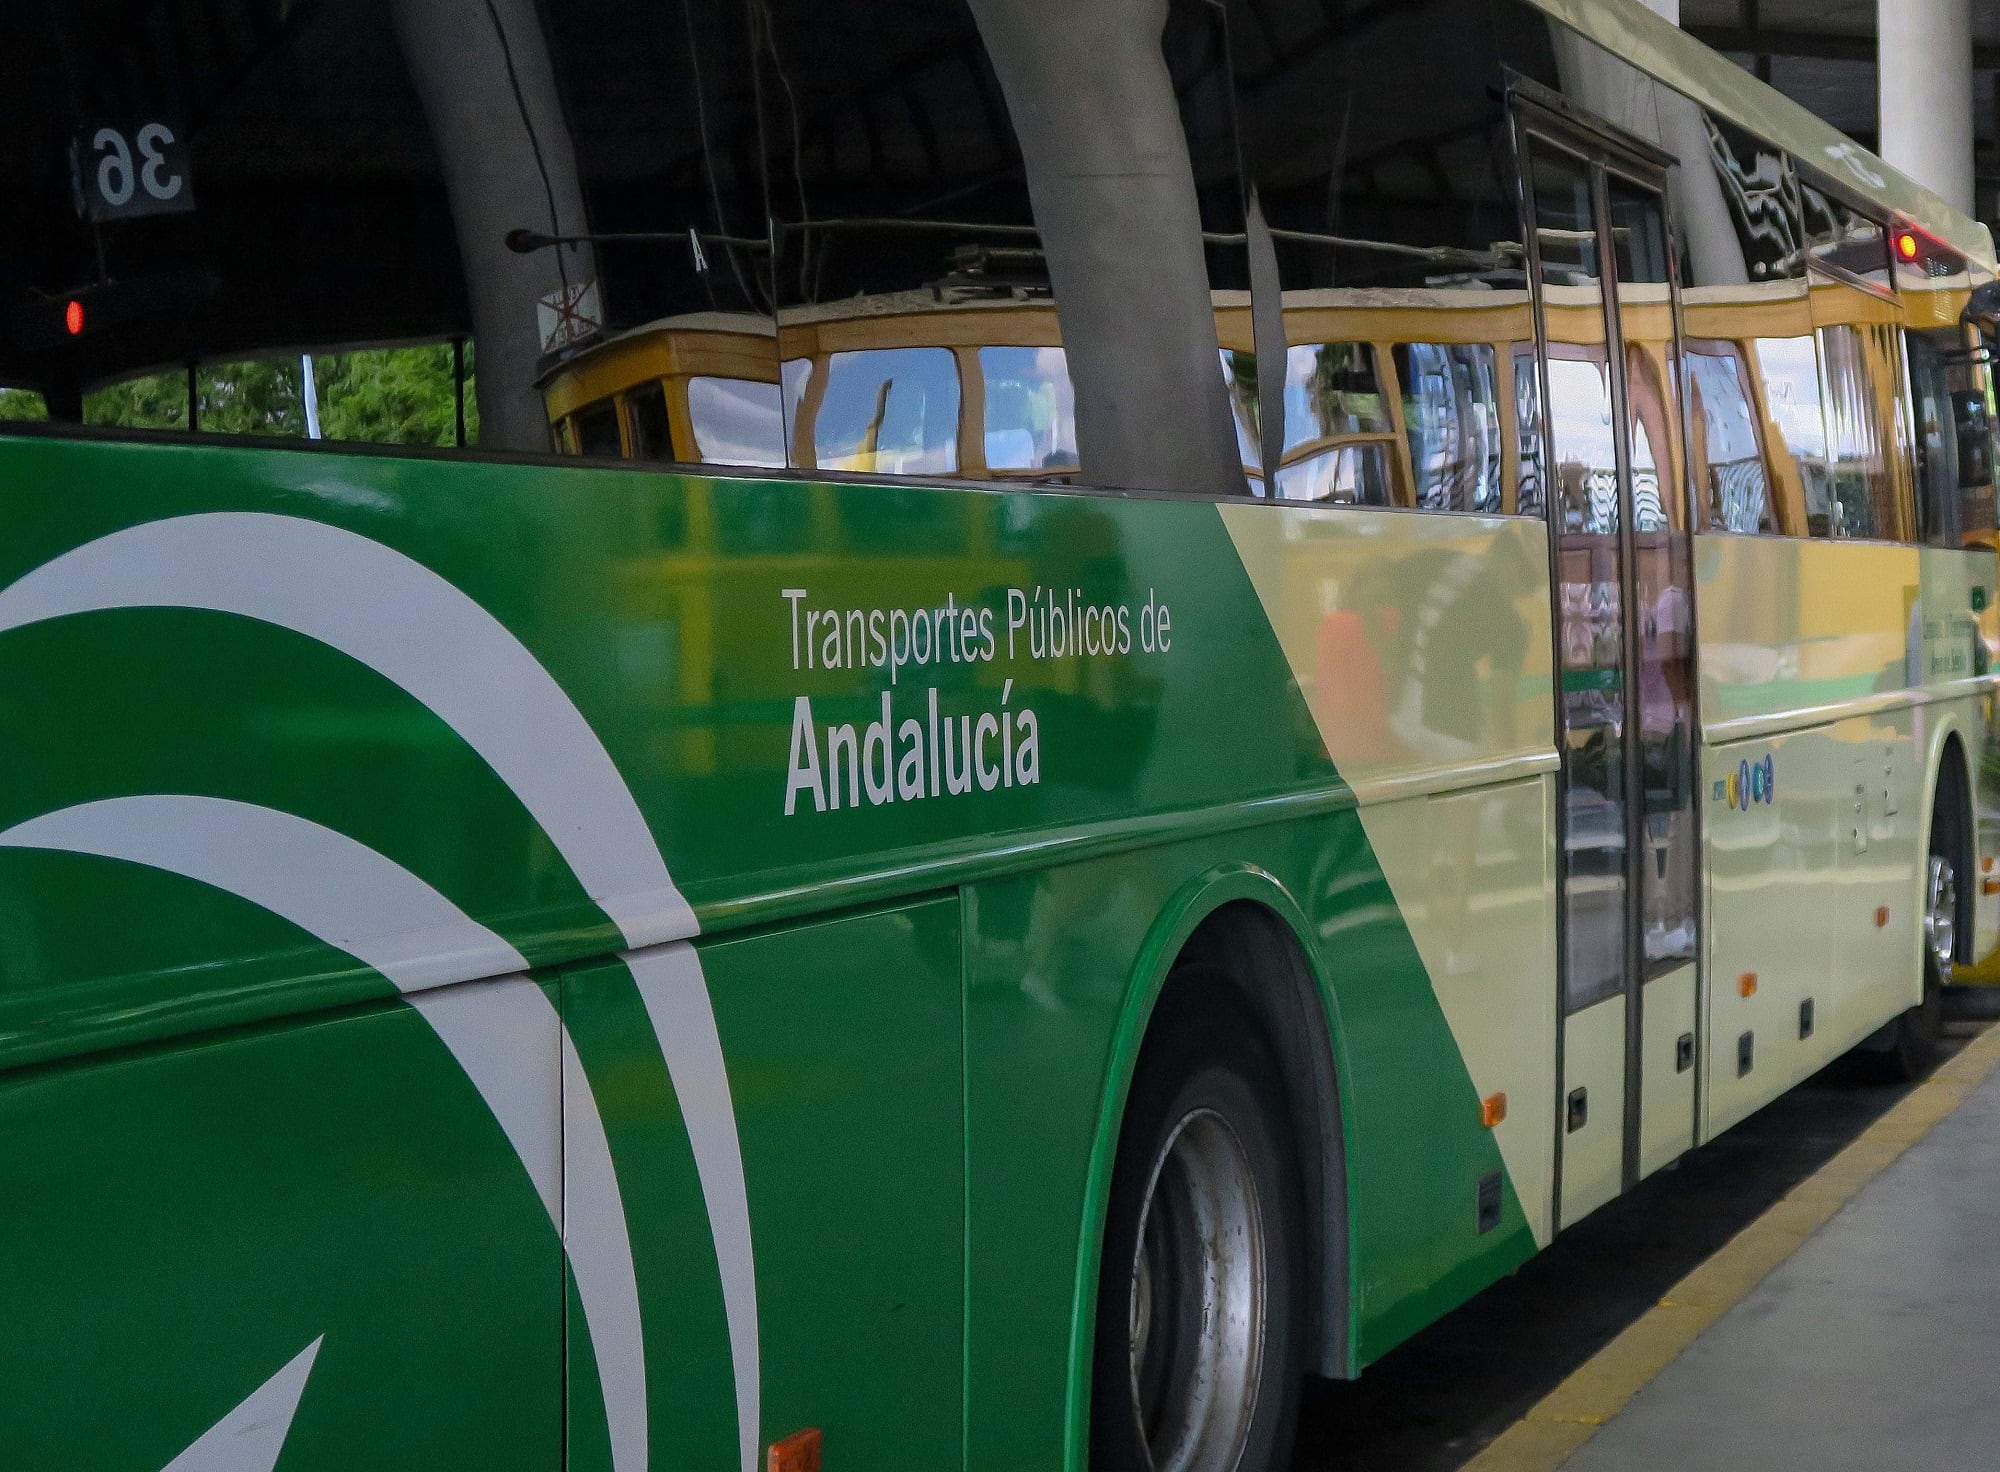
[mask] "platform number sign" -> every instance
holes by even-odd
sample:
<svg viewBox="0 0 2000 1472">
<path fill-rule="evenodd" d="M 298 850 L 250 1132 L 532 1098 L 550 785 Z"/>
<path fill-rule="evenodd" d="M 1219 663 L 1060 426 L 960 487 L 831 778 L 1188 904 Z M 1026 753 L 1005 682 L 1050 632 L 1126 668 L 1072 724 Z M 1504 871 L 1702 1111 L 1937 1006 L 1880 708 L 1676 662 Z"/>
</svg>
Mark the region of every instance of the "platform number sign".
<svg viewBox="0 0 2000 1472">
<path fill-rule="evenodd" d="M 73 177 L 79 214 L 95 222 L 109 222 L 156 215 L 191 212 L 195 207 L 184 129 L 169 120 L 155 119 L 135 122 L 96 122 L 87 124 L 71 138 Z"/>
</svg>

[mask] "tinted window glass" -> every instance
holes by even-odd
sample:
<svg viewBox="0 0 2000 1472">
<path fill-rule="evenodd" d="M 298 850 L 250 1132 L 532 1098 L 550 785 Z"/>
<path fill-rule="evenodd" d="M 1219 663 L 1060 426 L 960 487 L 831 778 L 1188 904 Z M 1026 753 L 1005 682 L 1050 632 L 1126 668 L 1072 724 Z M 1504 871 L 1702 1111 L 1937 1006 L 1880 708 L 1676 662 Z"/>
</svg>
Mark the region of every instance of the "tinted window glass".
<svg viewBox="0 0 2000 1472">
<path fill-rule="evenodd" d="M 1936 546 L 1959 547 L 1974 534 L 1994 528 L 1993 444 L 1987 367 L 1968 350 L 1963 329 L 1938 329 L 1908 333 L 1907 344 L 1915 414 L 1919 525 L 1924 541 Z"/>
<path fill-rule="evenodd" d="M 10 208 L 0 223 L 0 378 L 40 393 L 57 420 L 136 428 L 546 452 L 552 416 L 569 417 L 579 401 L 577 369 L 591 368 L 592 400 L 665 378 L 677 335 L 691 324 L 755 343 L 776 379 L 746 6 L 733 0 L 669 10 L 631 0 L 541 6 L 518 0 L 468 8 L 442 0 L 347 0 L 259 7 L 254 25 L 193 13 L 169 25 L 151 0 L 53 0 L 9 21 L 0 103 L 9 143 L 0 167 Z M 119 186 L 121 150 L 136 156 L 170 138 L 150 185 Z M 611 448 L 601 408 L 562 444 Z M 642 330 L 608 365 L 606 336 Z M 71 146 L 80 136 L 84 167 L 72 179 Z"/>
<path fill-rule="evenodd" d="M 987 468 L 994 471 L 1062 472 L 1078 465 L 1075 431 L 1075 397 L 1063 351 L 1059 348 L 982 347 L 978 355 L 985 396 L 984 450 Z"/>
<path fill-rule="evenodd" d="M 879 8 L 776 0 L 767 6 L 766 129 L 774 155 L 772 204 L 781 245 L 773 281 L 786 357 L 785 416 L 800 429 L 791 451 L 794 465 L 884 475 L 949 475 L 959 471 L 960 376 L 951 345 L 1060 340 L 1049 276 L 1027 192 L 1024 168 L 1002 92 L 965 0 L 924 0 Z M 1002 455 L 1022 449 L 1018 441 L 1002 440 Z"/>
<path fill-rule="evenodd" d="M 1808 254 L 1814 263 L 1839 270 L 1886 290 L 1890 285 L 1890 265 L 1886 233 L 1878 221 L 1826 192 L 1802 181 L 1799 187 L 1803 227 Z"/>
<path fill-rule="evenodd" d="M 1697 280 L 1722 281 L 1734 278 L 1758 283 L 1803 277 L 1804 246 L 1797 185 L 1789 159 L 1782 152 L 1710 113 L 1700 117 L 1706 141 L 1707 179 L 1687 178 L 1676 204 L 1698 202 L 1689 224 Z M 1723 235 L 1710 200 L 1718 191 L 1734 241 Z M 1700 165 L 1681 160 L 1690 176 L 1701 174 Z"/>
<path fill-rule="evenodd" d="M 1502 503 L 1502 419 L 1495 352 L 1492 344 L 1397 344 L 1394 353 L 1417 505 L 1429 509 L 1498 513 Z"/>
<path fill-rule="evenodd" d="M 784 467 L 786 460 L 783 409 L 778 384 L 738 379 L 696 377 L 688 381 L 688 402 L 696 456 L 700 461 L 725 465 L 766 468 Z"/>
<path fill-rule="evenodd" d="M 1230 9 L 1242 146 L 1248 182 L 1270 227 L 1289 354 L 1283 385 L 1283 458 L 1287 465 L 1320 455 L 1330 434 L 1389 433 L 1389 446 L 1346 458 L 1367 472 L 1344 473 L 1357 487 L 1385 474 L 1392 503 L 1434 509 L 1501 511 L 1538 509 L 1539 475 L 1523 466 L 1521 406 L 1533 404 L 1533 387 L 1516 389 L 1514 365 L 1535 334 L 1522 258 L 1507 118 L 1498 100 L 1497 44 L 1491 10 L 1478 0 L 1430 0 L 1392 7 L 1337 0 Z M 1361 415 L 1351 405 L 1385 389 L 1357 381 L 1371 347 L 1375 343 L 1396 363 L 1406 443 L 1378 410 Z M 1331 343 L 1344 357 L 1321 362 Z"/>
<path fill-rule="evenodd" d="M 633 458 L 644 460 L 669 460 L 675 458 L 664 388 L 655 382 L 635 389 L 626 395 L 627 420 L 631 438 Z"/>
<path fill-rule="evenodd" d="M 1901 502 L 1900 446 L 1895 442 L 1891 375 L 1901 376 L 1895 357 L 1896 336 L 1886 324 L 1835 324 L 1819 330 L 1819 346 L 1824 378 L 1824 408 L 1832 498 L 1826 535 L 1895 540 L 1908 535 Z"/>
<path fill-rule="evenodd" d="M 1163 49 L 1192 166 L 1203 245 L 1203 263 L 1223 366 L 1224 399 L 1244 480 L 1231 488 L 1268 495 L 1266 459 L 1277 460 L 1283 433 L 1282 374 L 1263 375 L 1260 354 L 1277 362 L 1284 354 L 1283 317 L 1271 282 L 1265 282 L 1267 300 L 1253 301 L 1250 259 L 1257 250 L 1268 252 L 1271 244 L 1260 222 L 1256 242 L 1251 241 L 1250 188 L 1242 174 L 1235 73 L 1231 53 L 1231 24 L 1227 8 L 1207 0 L 1170 0 Z"/>
<path fill-rule="evenodd" d="M 1759 417 L 1753 402 L 1742 350 L 1728 342 L 1689 341 L 1686 350 L 1695 486 L 1700 503 L 1708 507 L 1708 525 L 1740 533 L 1778 530 L 1767 477 Z"/>
<path fill-rule="evenodd" d="M 48 417 L 46 405 L 41 394 L 36 391 L 10 388 L 0 388 L 0 419 L 26 421 L 45 421 Z"/>
<path fill-rule="evenodd" d="M 323 436 L 326 440 L 443 447 L 477 444 L 480 434 L 476 365 L 470 345 L 435 344 L 403 348 L 373 349 L 315 356 L 313 363 L 317 403 Z"/>
<path fill-rule="evenodd" d="M 1568 893 L 1563 933 L 1565 1008 L 1575 1012 L 1617 993 L 1623 981 L 1622 933 L 1627 899 L 1628 802 L 1624 528 L 1606 313 L 1591 173 L 1582 161 L 1535 140 L 1532 155 L 1532 205 L 1543 280 L 1542 303 L 1548 345 L 1546 442 L 1556 529 L 1555 590 L 1566 841 L 1561 858 Z"/>
<path fill-rule="evenodd" d="M 618 458 L 623 454 L 616 404 L 610 400 L 582 408 L 572 418 L 576 453 L 585 457 Z"/>
<path fill-rule="evenodd" d="M 1371 346 L 1364 343 L 1331 343 L 1290 347 L 1285 385 L 1285 445 L 1287 449 L 1335 436 L 1358 434 L 1386 434 L 1392 429 Z"/>
<path fill-rule="evenodd" d="M 1278 476 L 1278 496 L 1287 500 L 1374 506 L 1390 505 L 1390 447 L 1384 442 L 1348 444 L 1311 453 L 1284 466 Z"/>
<path fill-rule="evenodd" d="M 1834 503 L 1822 405 L 1819 361 L 1813 336 L 1755 339 L 1749 346 L 1756 359 L 1770 421 L 1779 437 L 1773 448 L 1778 471 L 1796 505 L 1796 521 L 1785 517 L 1781 529 L 1790 534 L 1831 535 Z"/>
<path fill-rule="evenodd" d="M 1222 348 L 1221 353 L 1223 375 L 1235 432 L 1239 457 L 1246 477 L 1254 493 L 1263 495 L 1262 398 L 1257 355 L 1249 349 Z"/>
<path fill-rule="evenodd" d="M 1660 508 L 1672 526 L 1680 512 L 1665 479 L 1684 479 L 1688 497 L 1710 525 L 1804 534 L 1808 495 L 1823 517 L 1828 485 L 1812 312 L 1806 291 L 1807 248 L 1797 175 L 1788 156 L 1602 49 L 1510 0 L 1500 0 L 1514 65 L 1598 116 L 1658 147 L 1674 160 L 1666 178 L 1673 237 L 1647 244 L 1648 262 L 1628 256 L 1636 241 L 1614 236 L 1622 272 L 1645 284 L 1663 282 L 1670 263 L 1679 284 L 1680 320 L 1687 348 L 1677 364 L 1668 362 L 1672 332 L 1645 329 L 1646 371 L 1627 364 L 1634 383 L 1656 383 L 1663 403 L 1679 396 L 1688 410 L 1691 447 L 1684 476 L 1673 477 L 1681 437 L 1646 426 L 1647 446 L 1659 461 Z M 1641 315 L 1651 318 L 1656 303 L 1643 299 Z"/>
<path fill-rule="evenodd" d="M 833 354 L 819 371 L 825 384 L 807 387 L 807 406 L 818 400 L 812 419 L 814 461 L 820 468 L 886 475 L 945 475 L 956 469 L 960 387 L 954 354 L 943 348 L 873 349 Z"/>
</svg>

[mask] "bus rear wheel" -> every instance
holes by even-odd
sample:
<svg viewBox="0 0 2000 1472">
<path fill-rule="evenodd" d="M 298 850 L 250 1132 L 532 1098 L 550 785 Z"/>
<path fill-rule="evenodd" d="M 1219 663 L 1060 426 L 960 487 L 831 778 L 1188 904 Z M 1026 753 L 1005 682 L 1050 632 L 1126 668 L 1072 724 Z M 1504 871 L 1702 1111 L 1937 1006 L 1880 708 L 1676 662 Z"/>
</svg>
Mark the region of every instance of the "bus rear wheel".
<svg viewBox="0 0 2000 1472">
<path fill-rule="evenodd" d="M 1943 1052 L 1944 991 L 1951 981 L 1956 958 L 1959 906 L 1956 835 L 1951 824 L 1934 817 L 1925 875 L 1922 948 L 1923 982 L 1922 1000 L 1896 1020 L 1894 1040 L 1888 1056 L 1889 1071 L 1898 1080 L 1915 1081 L 1927 1075 L 1939 1062 Z"/>
<path fill-rule="evenodd" d="M 1289 1463 L 1301 1373 L 1297 1301 L 1304 1278 L 1299 1174 L 1276 1063 L 1253 1028 L 1226 1006 L 1233 989 L 1221 975 L 1176 978 L 1179 997 L 1201 999 L 1158 1020 L 1141 1059 L 1128 1104 L 1110 1195 L 1096 1315 L 1090 1466 L 1097 1472 L 1275 1472 Z"/>
</svg>

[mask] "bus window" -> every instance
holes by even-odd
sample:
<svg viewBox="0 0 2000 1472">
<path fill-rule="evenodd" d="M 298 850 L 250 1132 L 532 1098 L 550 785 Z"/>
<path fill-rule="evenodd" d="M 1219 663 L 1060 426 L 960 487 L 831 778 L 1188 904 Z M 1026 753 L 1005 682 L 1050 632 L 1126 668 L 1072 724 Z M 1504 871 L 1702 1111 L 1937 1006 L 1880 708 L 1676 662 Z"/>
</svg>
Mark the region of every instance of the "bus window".
<svg viewBox="0 0 2000 1472">
<path fill-rule="evenodd" d="M 768 262 L 753 87 L 744 0 L 722 0 L 668 17 L 636 0 L 577 8 L 433 3 L 278 7 L 265 25 L 216 34 L 200 58 L 128 45 L 146 10 L 134 0 L 53 0 L 9 34 L 18 76 L 65 79 L 53 92 L 14 90 L 7 102 L 7 214 L 0 227 L 10 331 L 0 346 L 0 380 L 38 394 L 55 424 L 223 436 L 548 453 L 553 439 L 603 454 L 623 449 L 610 399 L 665 376 L 665 346 L 601 355 L 642 324 L 698 322 L 739 359 L 760 348 L 776 378 L 775 340 L 756 281 Z M 119 98 L 100 146 L 115 163 L 171 138 L 149 175 L 106 171 L 110 193 L 73 195 L 71 141 L 96 103 Z"/>
<path fill-rule="evenodd" d="M 1753 345 L 1766 402 L 1766 411 L 1793 468 L 1804 523 L 1781 527 L 1789 534 L 1831 535 L 1836 505 L 1832 490 L 1818 356 L 1812 336 L 1756 339 Z"/>
<path fill-rule="evenodd" d="M 100 386 L 82 396 L 82 422 L 92 427 L 147 430 L 186 431 L 190 425 L 191 397 L 187 370 L 171 369 Z"/>
<path fill-rule="evenodd" d="M 862 349 L 834 354 L 827 365 L 825 390 L 813 427 L 818 468 L 886 475 L 948 475 L 956 470 L 960 390 L 956 360 L 945 348 Z"/>
<path fill-rule="evenodd" d="M 1891 276 L 1886 232 L 1877 221 L 1815 186 L 1801 181 L 1799 188 L 1802 218 L 1808 252 L 1815 265 L 1838 271 L 1880 290 L 1890 290 Z"/>
<path fill-rule="evenodd" d="M 638 460 L 670 460 L 675 458 L 664 387 L 654 381 L 629 391 L 625 397 L 626 413 L 631 442 L 631 458 Z"/>
<path fill-rule="evenodd" d="M 1255 352 L 1224 347 L 1221 351 L 1221 362 L 1241 464 L 1255 494 L 1264 495 L 1261 436 L 1262 408 Z"/>
<path fill-rule="evenodd" d="M 1886 326 L 1837 324 L 1819 329 L 1819 352 L 1824 378 L 1824 406 L 1832 501 L 1827 536 L 1892 540 L 1903 534 L 1892 462 L 1896 447 L 1886 439 L 1880 399 L 1880 369 L 1887 366 L 1885 352 Z"/>
<path fill-rule="evenodd" d="M 891 477 L 977 474 L 980 466 L 961 462 L 962 389 L 955 349 L 1061 341 L 1050 283 L 1020 151 L 984 41 L 965 0 L 906 0 L 894 6 L 757 5 L 779 75 L 765 93 L 777 259 L 771 277 L 783 359 L 783 418 L 795 428 L 789 458 L 796 467 Z M 1011 421 L 999 425 L 993 451 L 1005 463 L 991 468 L 1020 472 L 1034 456 L 1035 389 L 1024 382 Z M 1074 453 L 1051 425 L 1045 455 Z M 968 435 L 964 459 L 985 454 L 984 438 Z"/>
<path fill-rule="evenodd" d="M 1508 121 L 1494 73 L 1494 8 L 1480 0 L 1438 0 L 1422 6 L 1384 6 L 1338 44 L 1278 53 L 1244 6 L 1222 6 L 1238 36 L 1234 55 L 1244 171 L 1271 229 L 1289 355 L 1284 381 L 1286 466 L 1316 461 L 1338 440 L 1383 433 L 1382 445 L 1281 477 L 1281 482 L 1352 486 L 1360 500 L 1385 494 L 1392 505 L 1498 513 L 1538 510 L 1540 464 L 1521 454 L 1521 408 L 1535 397 L 1516 365 L 1533 365 L 1534 320 L 1523 272 L 1515 186 L 1505 165 Z M 1402 381 L 1386 395 L 1369 358 L 1377 353 Z"/>
<path fill-rule="evenodd" d="M 1547 504 L 1542 467 L 1543 458 L 1540 371 L 1533 344 L 1515 346 L 1512 363 L 1516 423 L 1514 457 L 1516 481 L 1516 508 L 1522 515 L 1541 516 L 1546 513 Z"/>
<path fill-rule="evenodd" d="M 1414 502 L 1421 508 L 1496 514 L 1501 510 L 1501 421 L 1495 351 L 1491 344 L 1397 343 L 1392 355 L 1399 383 L 1414 480 Z"/>
<path fill-rule="evenodd" d="M 1392 504 L 1391 455 L 1393 423 L 1377 370 L 1373 347 L 1363 342 L 1333 342 L 1289 347 L 1284 388 L 1284 444 L 1276 493 L 1282 498 L 1384 506 Z"/>
<path fill-rule="evenodd" d="M 1283 466 L 1278 477 L 1278 497 L 1291 501 L 1308 501 L 1347 505 L 1384 506 L 1391 504 L 1390 492 L 1391 476 L 1387 443 L 1344 444 Z"/>
<path fill-rule="evenodd" d="M 1685 346 L 1695 490 L 1707 510 L 1708 526 L 1740 533 L 1777 531 L 1763 452 L 1742 354 L 1730 342 L 1692 341 Z"/>
<path fill-rule="evenodd" d="M 576 412 L 572 419 L 577 455 L 594 458 L 620 458 L 623 453 L 616 402 L 607 400 L 586 406 Z"/>
<path fill-rule="evenodd" d="M 697 376 L 688 383 L 688 406 L 695 443 L 695 458 L 705 463 L 756 468 L 782 468 L 786 463 L 782 392 L 776 383 Z"/>
<path fill-rule="evenodd" d="M 459 400 L 459 369 L 450 343 L 199 364 L 192 374 L 180 367 L 103 384 L 83 396 L 83 422 L 103 428 L 188 431 L 211 435 L 271 437 L 349 443 L 451 447 L 458 443 L 458 422 L 462 407 L 471 440 L 477 437 L 478 417 L 469 368 L 465 403 Z"/>
<path fill-rule="evenodd" d="M 1559 343 L 1563 356 L 1552 354 L 1547 366 L 1556 442 L 1555 480 L 1561 529 L 1579 536 L 1601 537 L 1616 535 L 1619 516 L 1611 389 L 1600 351 Z"/>
<path fill-rule="evenodd" d="M 981 347 L 978 357 L 985 393 L 985 459 L 989 471 L 1060 472 L 1077 468 L 1074 392 L 1064 352 L 1059 348 L 998 347 Z"/>
<path fill-rule="evenodd" d="M 1973 534 L 1991 532 L 1995 521 L 1992 424 L 1989 416 L 1987 370 L 1968 350 L 1962 329 L 1937 329 L 1906 334 L 1916 433 L 1917 505 L 1919 527 L 1923 540 L 1933 546 L 1959 547 Z"/>
<path fill-rule="evenodd" d="M 46 403 L 40 393 L 30 389 L 0 388 L 0 420 L 31 421 L 46 421 L 48 416 Z"/>
</svg>

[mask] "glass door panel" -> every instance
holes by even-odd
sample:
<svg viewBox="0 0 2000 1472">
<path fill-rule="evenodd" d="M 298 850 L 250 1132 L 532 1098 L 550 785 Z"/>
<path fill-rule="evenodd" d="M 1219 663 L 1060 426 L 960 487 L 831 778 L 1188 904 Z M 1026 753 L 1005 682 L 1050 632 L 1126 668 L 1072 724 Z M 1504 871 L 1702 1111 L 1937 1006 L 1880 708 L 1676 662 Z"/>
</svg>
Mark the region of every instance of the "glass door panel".
<svg viewBox="0 0 2000 1472">
<path fill-rule="evenodd" d="M 1624 457 L 1619 410 L 1623 384 L 1614 382 L 1615 321 L 1608 307 L 1595 171 L 1587 161 L 1535 138 L 1530 147 L 1540 314 L 1546 352 L 1545 446 L 1554 537 L 1562 846 L 1559 865 L 1563 1010 L 1561 1220 L 1572 1221 L 1619 1193 L 1624 1174 L 1631 821 L 1627 745 L 1627 650 Z"/>
<path fill-rule="evenodd" d="M 1693 1143 L 1698 934 L 1691 568 L 1679 398 L 1681 357 L 1664 195 L 1600 157 L 1550 141 L 1531 128 L 1527 148 L 1534 209 L 1536 293 L 1545 353 L 1544 456 L 1554 552 L 1562 841 L 1559 868 L 1563 1006 L 1560 1218 L 1571 1223 Z"/>
<path fill-rule="evenodd" d="M 1631 1031 L 1637 1081 L 1632 1176 L 1644 1176 L 1693 1145 L 1698 929 L 1698 858 L 1694 803 L 1694 677 L 1692 570 L 1678 390 L 1681 369 L 1664 205 L 1660 193 L 1611 172 L 1605 185 L 1625 377 L 1625 418 L 1630 453 L 1634 690 L 1633 718 L 1639 749 L 1638 903 L 1640 992 Z"/>
</svg>

